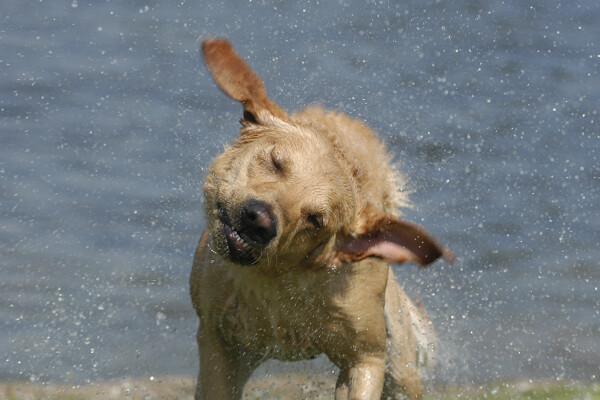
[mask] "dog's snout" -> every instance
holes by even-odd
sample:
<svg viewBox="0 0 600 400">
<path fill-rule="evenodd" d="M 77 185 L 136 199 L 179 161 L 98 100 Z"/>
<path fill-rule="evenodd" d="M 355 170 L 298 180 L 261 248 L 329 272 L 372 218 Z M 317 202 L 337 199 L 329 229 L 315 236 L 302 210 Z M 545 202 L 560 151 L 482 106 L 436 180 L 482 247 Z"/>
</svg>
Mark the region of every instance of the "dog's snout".
<svg viewBox="0 0 600 400">
<path fill-rule="evenodd" d="M 277 234 L 277 221 L 269 205 L 264 202 L 256 200 L 250 200 L 242 207 L 241 214 L 241 231 L 252 240 L 262 245 L 267 245 Z"/>
</svg>

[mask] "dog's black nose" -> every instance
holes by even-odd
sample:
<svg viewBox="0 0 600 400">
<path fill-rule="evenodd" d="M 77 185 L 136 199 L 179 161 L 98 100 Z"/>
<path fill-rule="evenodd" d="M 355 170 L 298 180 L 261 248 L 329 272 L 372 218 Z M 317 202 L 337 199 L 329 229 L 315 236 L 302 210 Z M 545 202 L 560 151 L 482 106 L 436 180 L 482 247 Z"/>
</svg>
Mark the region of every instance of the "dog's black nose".
<svg viewBox="0 0 600 400">
<path fill-rule="evenodd" d="M 244 204 L 241 211 L 240 226 L 240 231 L 252 240 L 261 245 L 266 246 L 277 234 L 277 221 L 269 205 L 264 202 L 256 200 L 250 200 Z"/>
</svg>

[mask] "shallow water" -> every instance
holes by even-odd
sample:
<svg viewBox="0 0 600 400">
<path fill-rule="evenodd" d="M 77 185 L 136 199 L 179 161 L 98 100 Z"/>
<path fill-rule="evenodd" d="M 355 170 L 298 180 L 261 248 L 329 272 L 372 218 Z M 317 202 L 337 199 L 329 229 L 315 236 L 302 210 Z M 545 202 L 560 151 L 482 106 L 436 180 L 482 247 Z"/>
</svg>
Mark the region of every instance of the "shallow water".
<svg viewBox="0 0 600 400">
<path fill-rule="evenodd" d="M 517 1 L 295 2 L 235 1 L 214 6 L 203 2 L 10 0 L 3 2 L 0 26 L 0 379 L 90 381 L 117 377 L 196 373 L 195 317 L 186 292 L 193 251 L 203 228 L 201 181 L 210 160 L 236 133 L 240 107 L 217 90 L 196 53 L 200 37 L 227 36 L 264 80 L 270 96 L 288 110 L 315 101 L 362 119 L 379 131 L 411 180 L 416 208 L 407 212 L 407 218 L 422 224 L 460 257 L 455 266 L 439 263 L 421 272 L 409 265 L 395 268 L 407 291 L 425 302 L 441 341 L 436 381 L 446 382 L 530 378 L 598 380 L 600 361 L 600 132 L 599 126 L 600 84 L 600 7 L 595 0 L 530 2 Z M 329 368 L 323 359 L 297 368 Z M 277 371 L 280 365 L 269 364 L 264 371 Z"/>
</svg>

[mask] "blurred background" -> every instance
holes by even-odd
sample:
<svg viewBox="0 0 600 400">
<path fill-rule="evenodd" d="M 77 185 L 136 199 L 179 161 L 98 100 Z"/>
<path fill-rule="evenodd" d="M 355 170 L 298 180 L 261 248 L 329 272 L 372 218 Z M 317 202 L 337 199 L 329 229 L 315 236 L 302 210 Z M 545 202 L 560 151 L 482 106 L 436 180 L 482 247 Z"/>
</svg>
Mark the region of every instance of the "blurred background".
<svg viewBox="0 0 600 400">
<path fill-rule="evenodd" d="M 204 227 L 201 186 L 208 163 L 237 133 L 241 107 L 218 91 L 196 52 L 201 38 L 226 36 L 264 81 L 270 97 L 289 111 L 315 101 L 362 119 L 379 132 L 412 184 L 415 208 L 407 211 L 407 219 L 420 223 L 460 257 L 455 266 L 440 262 L 423 271 L 409 265 L 395 267 L 399 279 L 411 296 L 422 300 L 433 320 L 440 340 L 435 382 L 487 382 L 504 379 L 570 379 L 598 381 L 600 361 L 600 75 L 600 5 L 596 0 L 554 1 L 490 0 L 322 1 L 163 1 L 3 0 L 0 23 L 0 379 L 84 382 L 127 376 L 193 375 L 197 374 L 196 317 L 189 302 L 187 281 L 195 246 Z M 332 371 L 331 365 L 323 358 L 285 368 Z M 277 373 L 283 364 L 269 363 L 257 373 Z"/>
</svg>

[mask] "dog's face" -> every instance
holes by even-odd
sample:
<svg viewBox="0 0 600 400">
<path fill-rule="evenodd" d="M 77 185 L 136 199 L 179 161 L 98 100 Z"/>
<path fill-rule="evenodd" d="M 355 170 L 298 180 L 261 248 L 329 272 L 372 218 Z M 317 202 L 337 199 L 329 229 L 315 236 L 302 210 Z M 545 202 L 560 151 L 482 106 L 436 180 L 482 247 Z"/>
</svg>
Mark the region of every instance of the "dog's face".
<svg viewBox="0 0 600 400">
<path fill-rule="evenodd" d="M 236 144 L 225 150 L 213 163 L 204 188 L 209 225 L 216 249 L 220 254 L 239 264 L 275 268 L 313 262 L 338 231 L 348 226 L 354 215 L 355 208 L 353 188 L 329 143 L 308 128 L 272 118 L 269 125 L 246 121 Z"/>
<path fill-rule="evenodd" d="M 259 78 L 233 50 L 226 40 L 208 39 L 203 42 L 202 49 L 208 68 L 219 87 L 230 97 L 242 103 L 244 110 L 241 133 L 235 144 L 218 156 L 212 165 L 204 186 L 207 218 L 215 250 L 223 256 L 240 265 L 251 265 L 275 271 L 297 266 L 334 265 L 375 257 L 398 263 L 409 261 L 425 266 L 443 255 L 451 259 L 451 254 L 438 246 L 420 227 L 391 217 L 369 205 L 368 196 L 358 194 L 358 184 L 354 179 L 355 171 L 346 164 L 332 140 L 306 126 L 300 125 L 267 97 L 264 87 Z"/>
</svg>

